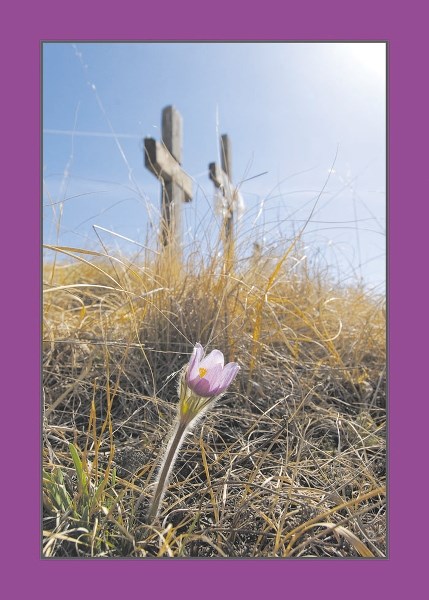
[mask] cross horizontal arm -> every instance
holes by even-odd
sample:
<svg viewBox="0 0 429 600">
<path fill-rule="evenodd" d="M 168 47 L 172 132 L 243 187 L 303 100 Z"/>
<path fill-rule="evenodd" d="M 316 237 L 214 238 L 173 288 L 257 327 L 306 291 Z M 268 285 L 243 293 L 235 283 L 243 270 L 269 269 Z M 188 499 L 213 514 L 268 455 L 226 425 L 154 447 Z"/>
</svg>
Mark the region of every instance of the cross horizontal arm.
<svg viewBox="0 0 429 600">
<path fill-rule="evenodd" d="M 165 181 L 170 181 L 174 183 L 183 190 L 185 203 L 192 200 L 192 178 L 182 169 L 180 165 L 165 147 L 163 144 L 152 138 L 144 138 L 145 154 L 145 165 L 156 177 Z"/>
<path fill-rule="evenodd" d="M 222 188 L 224 195 L 227 195 L 229 191 L 232 187 L 232 185 L 227 175 L 223 169 L 216 163 L 209 163 L 209 176 L 212 181 L 217 188 Z"/>
</svg>

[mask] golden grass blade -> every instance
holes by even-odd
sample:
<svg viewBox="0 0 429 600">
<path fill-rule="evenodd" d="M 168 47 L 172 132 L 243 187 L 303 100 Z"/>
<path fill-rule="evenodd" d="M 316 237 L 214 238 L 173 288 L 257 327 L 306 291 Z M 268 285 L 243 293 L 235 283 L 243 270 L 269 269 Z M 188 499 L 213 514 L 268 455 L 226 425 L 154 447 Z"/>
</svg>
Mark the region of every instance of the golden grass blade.
<svg viewBox="0 0 429 600">
<path fill-rule="evenodd" d="M 359 554 L 362 557 L 368 558 L 369 557 L 374 557 L 373 553 L 355 534 L 345 527 L 341 525 L 337 525 L 333 523 L 325 522 L 320 522 L 313 525 L 315 527 L 319 526 L 322 527 L 326 527 L 328 531 L 332 531 L 338 540 L 340 535 L 345 538 L 348 542 Z"/>
</svg>

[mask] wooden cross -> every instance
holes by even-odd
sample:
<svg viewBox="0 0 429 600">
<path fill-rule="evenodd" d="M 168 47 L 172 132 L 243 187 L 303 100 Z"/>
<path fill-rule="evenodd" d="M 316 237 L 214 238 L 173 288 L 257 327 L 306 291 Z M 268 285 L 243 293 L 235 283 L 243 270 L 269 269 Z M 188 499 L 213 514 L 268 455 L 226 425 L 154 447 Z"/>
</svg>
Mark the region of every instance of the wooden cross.
<svg viewBox="0 0 429 600">
<path fill-rule="evenodd" d="M 179 252 L 181 241 L 181 203 L 192 201 L 192 178 L 181 168 L 182 156 L 182 140 L 183 122 L 180 113 L 172 106 L 168 106 L 162 110 L 162 143 L 148 137 L 144 139 L 145 166 L 160 180 L 162 188 L 161 203 L 161 239 L 164 246 L 175 246 L 175 252 Z"/>
<path fill-rule="evenodd" d="M 222 192 L 224 204 L 223 219 L 222 236 L 224 244 L 225 266 L 228 271 L 233 267 L 234 259 L 234 210 L 237 203 L 239 191 L 232 183 L 232 156 L 231 143 L 228 135 L 224 134 L 220 138 L 221 162 L 221 166 L 213 162 L 209 164 L 209 177 L 217 188 Z"/>
</svg>

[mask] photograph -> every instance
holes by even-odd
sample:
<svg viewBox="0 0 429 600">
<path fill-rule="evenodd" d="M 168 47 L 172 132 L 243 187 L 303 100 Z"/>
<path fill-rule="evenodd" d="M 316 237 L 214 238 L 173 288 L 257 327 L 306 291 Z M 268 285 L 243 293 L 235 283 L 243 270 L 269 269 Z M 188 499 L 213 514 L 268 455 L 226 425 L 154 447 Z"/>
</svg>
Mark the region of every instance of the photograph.
<svg viewBox="0 0 429 600">
<path fill-rule="evenodd" d="M 388 493 L 387 293 L 388 281 L 388 91 L 389 43 L 382 37 L 370 39 L 302 41 L 100 40 L 47 40 L 40 43 L 41 179 L 41 281 L 40 558 L 45 562 L 69 559 L 181 559 L 229 562 L 234 559 L 356 561 L 389 560 Z"/>
</svg>

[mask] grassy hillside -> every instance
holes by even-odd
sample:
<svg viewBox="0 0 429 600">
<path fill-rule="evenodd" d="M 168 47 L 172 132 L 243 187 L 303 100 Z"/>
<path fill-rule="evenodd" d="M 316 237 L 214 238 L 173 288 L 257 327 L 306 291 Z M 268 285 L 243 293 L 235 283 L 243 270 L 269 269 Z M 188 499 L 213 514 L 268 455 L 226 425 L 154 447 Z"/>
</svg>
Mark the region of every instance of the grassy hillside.
<svg viewBox="0 0 429 600">
<path fill-rule="evenodd" d="M 371 297 L 359 285 L 346 287 L 331 282 L 328 275 L 300 259 L 298 248 L 291 246 L 276 255 L 256 254 L 227 271 L 218 255 L 207 263 L 196 250 L 181 263 L 166 254 L 153 254 L 130 262 L 122 256 L 52 248 L 44 269 L 44 322 L 43 345 L 44 396 L 43 445 L 43 556 L 51 557 L 386 557 L 386 434 L 385 319 L 383 299 Z M 144 522 L 160 451 L 165 446 L 176 412 L 178 374 L 187 363 L 195 343 L 224 352 L 226 360 L 239 362 L 241 371 L 228 392 L 210 411 L 182 446 L 158 519 L 152 526 Z"/>
</svg>

